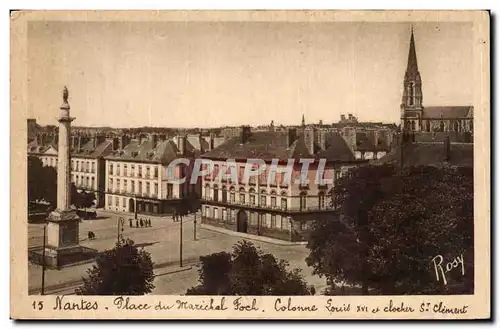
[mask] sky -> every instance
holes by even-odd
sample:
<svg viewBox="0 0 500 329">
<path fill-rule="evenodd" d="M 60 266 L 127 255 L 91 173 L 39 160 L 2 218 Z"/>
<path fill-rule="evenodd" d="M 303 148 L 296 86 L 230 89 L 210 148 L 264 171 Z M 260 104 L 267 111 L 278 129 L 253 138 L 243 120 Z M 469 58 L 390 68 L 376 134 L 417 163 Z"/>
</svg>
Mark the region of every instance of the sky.
<svg viewBox="0 0 500 329">
<path fill-rule="evenodd" d="M 86 126 L 136 127 L 141 126 L 170 127 L 207 127 L 268 124 L 273 120 L 275 124 L 291 125 L 300 124 L 303 113 L 307 123 L 336 123 L 342 114 L 353 113 L 361 121 L 399 122 L 404 73 L 406 68 L 411 28 L 411 23 L 316 22 L 128 22 L 124 21 L 104 22 L 33 21 L 28 23 L 28 115 L 42 124 L 57 124 L 63 86 L 68 86 L 72 117 L 76 117 L 73 125 Z M 424 106 L 449 105 L 473 105 L 473 32 L 471 23 L 425 23 L 413 23 L 419 69 L 421 74 Z"/>
</svg>

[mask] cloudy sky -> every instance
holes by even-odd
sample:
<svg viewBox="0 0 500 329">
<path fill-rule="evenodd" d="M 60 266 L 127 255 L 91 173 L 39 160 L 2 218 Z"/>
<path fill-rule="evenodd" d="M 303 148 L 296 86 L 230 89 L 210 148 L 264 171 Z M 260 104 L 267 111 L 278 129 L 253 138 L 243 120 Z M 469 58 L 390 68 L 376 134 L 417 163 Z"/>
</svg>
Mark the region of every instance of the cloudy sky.
<svg viewBox="0 0 500 329">
<path fill-rule="evenodd" d="M 74 125 L 126 127 L 136 126 L 203 127 L 249 124 L 254 125 L 267 124 L 272 120 L 278 124 L 299 124 L 304 112 L 307 122 L 337 122 L 341 113 L 353 113 L 362 121 L 398 122 L 403 78 L 407 60 L 411 23 L 387 23 L 317 22 L 307 23 L 261 22 L 40 22 L 28 23 L 28 113 L 42 124 L 55 124 L 64 84 L 69 88 L 72 115 L 76 117 Z M 424 105 L 473 105 L 473 62 L 472 23 L 415 23 L 414 27 L 418 62 L 423 82 Z"/>
</svg>

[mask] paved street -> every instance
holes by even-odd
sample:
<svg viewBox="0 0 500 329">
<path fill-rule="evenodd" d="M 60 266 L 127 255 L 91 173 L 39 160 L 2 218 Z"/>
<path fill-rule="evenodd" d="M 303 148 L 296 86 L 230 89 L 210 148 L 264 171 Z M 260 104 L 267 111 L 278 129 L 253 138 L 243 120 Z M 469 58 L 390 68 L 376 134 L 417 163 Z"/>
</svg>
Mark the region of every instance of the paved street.
<svg viewBox="0 0 500 329">
<path fill-rule="evenodd" d="M 180 226 L 178 222 L 173 222 L 171 217 L 163 218 L 152 218 L 152 227 L 144 228 L 135 228 L 135 220 L 133 223 L 134 227 L 130 229 L 128 220 L 131 216 L 122 216 L 126 218 L 123 235 L 130 238 L 150 252 L 155 266 L 155 289 L 152 294 L 184 294 L 188 288 L 197 284 L 197 264 L 200 256 L 221 251 L 231 251 L 234 244 L 243 238 L 212 231 L 197 227 L 197 241 L 193 241 L 193 216 L 184 218 L 183 225 L 183 269 L 179 268 L 179 240 Z M 117 223 L 120 215 L 100 211 L 97 219 L 84 221 L 80 225 L 80 243 L 84 246 L 102 251 L 113 247 L 117 237 Z M 314 284 L 318 293 L 325 287 L 325 280 L 312 275 L 312 271 L 305 263 L 305 258 L 308 253 L 306 247 L 302 245 L 279 245 L 258 241 L 253 241 L 255 245 L 261 247 L 264 251 L 289 261 L 292 267 L 298 267 L 302 269 L 308 284 Z M 67 294 L 72 293 L 92 263 L 69 267 L 58 270 L 47 270 L 45 280 L 46 290 L 50 293 Z M 41 286 L 41 267 L 30 264 L 29 273 L 29 289 L 31 293 L 38 293 Z M 29 224 L 29 246 L 41 245 L 43 237 L 43 226 L 39 224 Z M 89 231 L 95 232 L 97 239 L 90 241 L 86 238 Z"/>
</svg>

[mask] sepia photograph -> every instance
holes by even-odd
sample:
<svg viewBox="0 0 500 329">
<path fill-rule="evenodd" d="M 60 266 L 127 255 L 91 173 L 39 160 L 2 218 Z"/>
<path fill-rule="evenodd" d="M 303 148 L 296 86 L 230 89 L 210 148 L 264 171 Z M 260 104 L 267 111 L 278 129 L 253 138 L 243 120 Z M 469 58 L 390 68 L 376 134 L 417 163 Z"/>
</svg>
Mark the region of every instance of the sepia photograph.
<svg viewBox="0 0 500 329">
<path fill-rule="evenodd" d="M 81 311 L 92 311 L 112 318 L 112 312 L 127 318 L 342 318 L 485 318 L 490 316 L 489 171 L 489 16 L 487 12 L 333 12 L 296 11 L 282 12 L 43 12 L 11 12 L 12 108 L 11 128 L 18 138 L 12 145 L 11 169 L 19 179 L 12 180 L 11 285 L 24 306 L 11 306 L 11 312 L 23 317 L 99 317 Z"/>
</svg>

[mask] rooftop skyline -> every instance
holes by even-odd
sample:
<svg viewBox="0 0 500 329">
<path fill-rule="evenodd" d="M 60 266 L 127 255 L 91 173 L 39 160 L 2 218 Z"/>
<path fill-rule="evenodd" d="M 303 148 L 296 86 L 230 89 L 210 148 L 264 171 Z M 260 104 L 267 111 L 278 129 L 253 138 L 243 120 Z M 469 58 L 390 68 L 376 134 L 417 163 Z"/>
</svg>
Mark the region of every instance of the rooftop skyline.
<svg viewBox="0 0 500 329">
<path fill-rule="evenodd" d="M 326 124 L 339 121 L 341 114 L 353 113 L 360 122 L 399 122 L 404 73 L 407 65 L 411 23 L 345 23 L 227 22 L 29 22 L 28 30 L 28 114 L 42 125 L 54 124 L 62 101 L 61 90 L 66 84 L 70 91 L 71 115 L 76 117 L 75 126 L 137 127 L 141 126 L 192 127 L 215 127 L 248 124 L 255 126 L 268 124 L 272 121 L 277 125 L 300 125 L 303 113 L 307 123 L 318 123 L 320 119 Z M 472 75 L 472 23 L 413 23 L 417 58 L 422 78 L 424 106 L 473 104 Z"/>
</svg>

